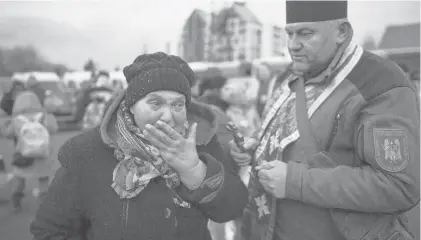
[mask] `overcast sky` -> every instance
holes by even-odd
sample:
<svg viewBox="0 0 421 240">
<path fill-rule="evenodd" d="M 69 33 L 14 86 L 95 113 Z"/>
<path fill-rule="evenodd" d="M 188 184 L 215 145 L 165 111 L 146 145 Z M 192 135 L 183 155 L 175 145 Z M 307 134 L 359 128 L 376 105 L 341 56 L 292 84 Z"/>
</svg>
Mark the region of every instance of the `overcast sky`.
<svg viewBox="0 0 421 240">
<path fill-rule="evenodd" d="M 133 42 L 134 37 L 139 44 L 139 49 L 143 49 L 143 44 L 147 44 L 149 51 L 165 50 L 165 43 L 170 40 L 173 53 L 176 53 L 176 48 L 180 33 L 185 20 L 195 8 L 199 8 L 210 11 L 212 7 L 216 9 L 231 1 L 213 0 L 102 0 L 92 1 L 88 0 L 22 1 L 0 1 L 0 16 L 38 16 L 64 22 L 80 29 L 97 32 L 100 38 L 106 36 L 114 38 L 116 42 L 122 46 L 129 41 Z M 349 1 L 349 18 L 354 27 L 356 41 L 360 43 L 367 34 L 373 35 L 378 42 L 386 26 L 392 24 L 420 22 L 420 1 Z M 284 25 L 285 19 L 285 2 L 281 0 L 248 0 L 247 3 L 250 8 L 264 24 L 273 24 Z"/>
</svg>

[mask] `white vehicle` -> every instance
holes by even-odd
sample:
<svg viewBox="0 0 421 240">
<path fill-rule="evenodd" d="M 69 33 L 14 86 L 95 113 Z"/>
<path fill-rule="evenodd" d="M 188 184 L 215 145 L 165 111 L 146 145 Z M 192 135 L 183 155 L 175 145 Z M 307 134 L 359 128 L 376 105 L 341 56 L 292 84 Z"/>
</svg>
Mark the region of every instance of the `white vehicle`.
<svg viewBox="0 0 421 240">
<path fill-rule="evenodd" d="M 47 110 L 48 111 L 55 114 L 64 114 L 66 115 L 71 113 L 71 108 L 70 99 L 65 86 L 63 82 L 57 74 L 53 72 L 30 72 L 20 73 L 18 72 L 13 74 L 12 81 L 16 81 L 24 83 L 26 86 L 30 79 L 35 79 L 39 85 L 45 92 L 45 98 L 43 103 Z"/>
<path fill-rule="evenodd" d="M 60 82 L 60 78 L 59 77 L 56 73 L 52 72 L 26 72 L 22 73 L 20 72 L 16 72 L 18 73 L 14 73 L 12 77 L 12 81 L 17 81 L 22 82 L 26 84 L 30 77 L 34 77 L 38 82 Z"/>
<path fill-rule="evenodd" d="M 115 88 L 126 89 L 127 87 L 127 82 L 125 77 L 123 71 L 111 71 L 113 72 L 109 72 L 109 83 L 108 83 L 114 90 Z"/>
<path fill-rule="evenodd" d="M 78 89 L 81 87 L 81 83 L 91 80 L 92 76 L 92 73 L 89 71 L 76 71 L 72 72 L 69 72 L 65 73 L 63 77 L 63 81 L 66 86 L 71 89 Z"/>
</svg>

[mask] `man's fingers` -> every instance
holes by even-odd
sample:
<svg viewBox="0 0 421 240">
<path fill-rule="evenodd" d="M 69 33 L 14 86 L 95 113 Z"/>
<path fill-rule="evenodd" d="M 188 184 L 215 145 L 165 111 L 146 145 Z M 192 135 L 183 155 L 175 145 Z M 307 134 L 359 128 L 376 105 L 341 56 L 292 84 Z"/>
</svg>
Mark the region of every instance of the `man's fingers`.
<svg viewBox="0 0 421 240">
<path fill-rule="evenodd" d="M 264 170 L 262 169 L 268 170 L 274 168 L 276 164 L 275 165 L 275 161 L 269 161 L 271 162 L 263 161 L 260 165 L 256 166 L 256 170 Z"/>
<path fill-rule="evenodd" d="M 256 139 L 252 138 L 246 138 L 245 143 L 243 145 L 244 148 L 247 149 L 253 149 L 258 145 L 258 141 Z"/>
<path fill-rule="evenodd" d="M 270 178 L 268 172 L 269 171 L 262 169 L 264 170 L 261 170 L 257 172 L 259 179 L 265 180 L 269 180 Z"/>
<path fill-rule="evenodd" d="M 261 179 L 259 179 L 260 184 L 262 185 L 266 192 L 267 192 L 271 193 L 272 189 L 270 186 L 270 184 L 267 180 Z"/>
<path fill-rule="evenodd" d="M 233 160 L 245 162 L 247 161 L 250 161 L 251 157 L 248 154 L 235 152 L 236 151 L 232 151 L 230 152 L 231 156 L 235 159 Z"/>
<path fill-rule="evenodd" d="M 233 151 L 240 153 L 241 151 L 237 145 L 234 141 L 235 140 L 232 140 L 228 143 L 232 152 Z"/>
</svg>

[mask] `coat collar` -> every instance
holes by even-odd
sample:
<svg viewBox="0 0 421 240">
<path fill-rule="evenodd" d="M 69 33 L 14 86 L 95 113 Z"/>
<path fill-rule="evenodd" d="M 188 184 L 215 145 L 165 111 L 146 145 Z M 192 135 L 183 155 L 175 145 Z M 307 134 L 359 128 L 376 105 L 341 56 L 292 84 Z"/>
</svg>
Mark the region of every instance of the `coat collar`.
<svg viewBox="0 0 421 240">
<path fill-rule="evenodd" d="M 199 125 L 197 125 L 196 144 L 199 145 L 205 145 L 209 143 L 216 133 L 218 122 L 217 115 L 215 114 L 210 106 L 192 99 L 192 100 L 187 109 L 187 118 L 189 123 L 191 124 L 195 122 Z M 106 109 L 104 116 L 99 128 L 102 140 L 106 144 L 110 146 L 114 146 L 115 132 L 115 128 L 116 116 L 119 105 L 125 96 L 125 90 L 116 95 L 114 99 L 110 102 Z"/>
</svg>

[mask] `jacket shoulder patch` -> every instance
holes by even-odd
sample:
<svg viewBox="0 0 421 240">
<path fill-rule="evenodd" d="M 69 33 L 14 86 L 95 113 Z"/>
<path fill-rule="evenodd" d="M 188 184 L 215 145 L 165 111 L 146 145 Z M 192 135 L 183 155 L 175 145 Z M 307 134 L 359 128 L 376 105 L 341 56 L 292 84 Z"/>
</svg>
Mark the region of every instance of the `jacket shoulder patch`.
<svg viewBox="0 0 421 240">
<path fill-rule="evenodd" d="M 389 172 L 397 172 L 401 171 L 406 168 L 409 162 L 409 158 L 407 138 L 407 134 L 406 130 L 402 129 L 375 128 L 374 128 L 373 130 L 373 134 L 375 153 L 375 158 L 378 165 L 383 169 Z"/>
</svg>

